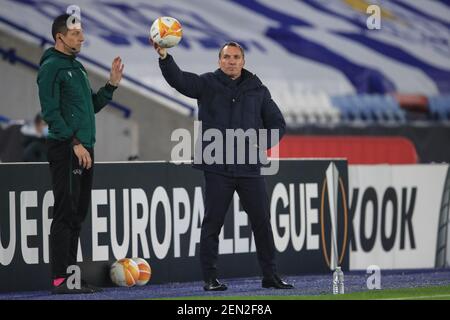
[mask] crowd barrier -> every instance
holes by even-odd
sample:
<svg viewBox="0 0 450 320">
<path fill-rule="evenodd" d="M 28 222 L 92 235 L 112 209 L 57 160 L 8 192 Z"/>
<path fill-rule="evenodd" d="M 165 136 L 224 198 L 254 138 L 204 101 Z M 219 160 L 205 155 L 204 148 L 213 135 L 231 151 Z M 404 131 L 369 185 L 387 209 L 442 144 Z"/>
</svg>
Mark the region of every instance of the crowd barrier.
<svg viewBox="0 0 450 320">
<path fill-rule="evenodd" d="M 293 159 L 280 161 L 278 174 L 266 177 L 279 273 L 283 275 L 320 274 L 330 273 L 338 263 L 345 270 L 365 270 L 373 264 L 382 269 L 396 269 L 447 268 L 450 264 L 449 208 L 450 198 L 450 173 L 448 164 L 420 165 L 349 165 L 343 159 Z M 96 163 L 92 204 L 81 235 L 78 258 L 83 278 L 97 285 L 110 286 L 109 267 L 115 260 L 126 257 L 142 257 L 150 263 L 153 272 L 150 284 L 201 280 L 199 253 L 200 228 L 204 212 L 202 172 L 191 168 L 190 164 L 177 164 L 166 162 L 130 162 L 126 163 Z M 0 292 L 49 289 L 49 236 L 54 200 L 50 185 L 48 164 L 0 164 Z M 256 249 L 247 217 L 240 204 L 239 197 L 235 193 L 220 237 L 218 266 L 221 278 L 260 276 L 256 255 Z"/>
<path fill-rule="evenodd" d="M 83 278 L 97 285 L 112 285 L 109 276 L 110 265 L 117 259 L 137 256 L 146 259 L 152 267 L 152 278 L 149 284 L 200 280 L 199 247 L 201 222 L 204 212 L 202 172 L 191 168 L 190 164 L 177 164 L 166 162 L 130 162 L 126 163 L 96 163 L 91 209 L 82 231 L 78 253 L 78 259 Z M 346 271 L 349 267 L 348 248 L 351 218 L 347 209 L 347 192 L 348 188 L 347 161 L 341 159 L 313 160 L 280 160 L 278 174 L 266 178 L 270 203 L 271 219 L 277 254 L 277 263 L 280 274 L 285 275 L 330 272 L 338 262 Z M 50 283 L 49 248 L 49 235 L 54 201 L 47 163 L 37 164 L 0 164 L 0 291 L 36 290 L 49 288 Z M 257 276 L 261 274 L 257 261 L 254 241 L 247 216 L 243 211 L 235 193 L 220 237 L 219 254 L 220 278 Z"/>
</svg>

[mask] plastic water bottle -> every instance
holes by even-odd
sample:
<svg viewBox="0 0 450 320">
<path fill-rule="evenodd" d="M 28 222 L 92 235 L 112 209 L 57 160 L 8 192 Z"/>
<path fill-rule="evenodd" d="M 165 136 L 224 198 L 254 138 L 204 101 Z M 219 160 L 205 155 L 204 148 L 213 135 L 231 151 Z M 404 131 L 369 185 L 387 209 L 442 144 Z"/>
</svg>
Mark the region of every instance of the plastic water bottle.
<svg viewBox="0 0 450 320">
<path fill-rule="evenodd" d="M 342 268 L 338 266 L 334 272 L 333 275 L 333 294 L 344 294 L 344 274 L 341 269 Z"/>
</svg>

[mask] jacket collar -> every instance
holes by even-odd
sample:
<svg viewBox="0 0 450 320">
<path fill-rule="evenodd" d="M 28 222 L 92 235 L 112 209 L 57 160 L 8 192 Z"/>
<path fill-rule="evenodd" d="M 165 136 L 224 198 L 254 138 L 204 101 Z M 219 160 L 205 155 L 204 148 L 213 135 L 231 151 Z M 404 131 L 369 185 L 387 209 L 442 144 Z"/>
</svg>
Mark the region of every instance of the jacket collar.
<svg viewBox="0 0 450 320">
<path fill-rule="evenodd" d="M 258 77 L 254 74 L 247 70 L 248 69 L 243 68 L 242 71 L 241 75 L 242 79 L 241 82 L 238 87 L 240 90 L 247 89 L 252 89 L 258 87 L 262 85 L 262 83 Z M 221 83 L 228 87 L 233 83 L 233 80 L 228 76 L 219 68 L 214 73 Z"/>
<path fill-rule="evenodd" d="M 49 47 L 51 48 L 46 49 L 41 59 L 39 64 L 41 65 L 45 62 L 44 61 L 51 57 L 57 57 L 63 59 L 67 59 L 65 60 L 71 61 L 75 60 L 76 56 L 74 55 L 67 55 L 57 50 L 53 47 Z"/>
</svg>

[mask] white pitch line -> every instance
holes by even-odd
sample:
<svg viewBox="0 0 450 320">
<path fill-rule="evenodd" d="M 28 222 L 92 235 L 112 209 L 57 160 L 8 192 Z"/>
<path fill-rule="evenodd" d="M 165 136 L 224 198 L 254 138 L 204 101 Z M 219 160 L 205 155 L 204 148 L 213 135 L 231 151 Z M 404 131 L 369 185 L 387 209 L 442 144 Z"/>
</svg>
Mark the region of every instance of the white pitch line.
<svg viewBox="0 0 450 320">
<path fill-rule="evenodd" d="M 393 298 L 379 299 L 375 299 L 378 300 L 412 300 L 416 299 L 433 298 L 437 298 L 450 297 L 450 294 L 446 294 L 444 295 L 436 295 L 418 296 L 405 297 L 397 298 Z"/>
</svg>

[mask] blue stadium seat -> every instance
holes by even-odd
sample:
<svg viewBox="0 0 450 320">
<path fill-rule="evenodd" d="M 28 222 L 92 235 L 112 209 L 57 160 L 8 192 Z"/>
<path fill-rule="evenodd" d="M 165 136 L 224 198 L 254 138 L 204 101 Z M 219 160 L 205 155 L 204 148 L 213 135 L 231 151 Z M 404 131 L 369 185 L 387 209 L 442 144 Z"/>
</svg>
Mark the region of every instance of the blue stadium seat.
<svg viewBox="0 0 450 320">
<path fill-rule="evenodd" d="M 348 104 L 345 99 L 344 96 L 332 96 L 331 98 L 331 102 L 333 106 L 337 108 L 340 112 L 341 116 L 341 119 L 344 121 L 349 121 L 353 119 L 349 110 Z"/>
<path fill-rule="evenodd" d="M 2 122 L 6 123 L 10 122 L 10 119 L 4 116 L 0 115 L 0 122 Z"/>
<path fill-rule="evenodd" d="M 394 118 L 394 119 L 400 122 L 405 122 L 406 120 L 406 114 L 405 110 L 403 110 L 393 96 L 389 95 L 385 95 L 381 97 L 383 102 L 387 107 L 388 109 L 392 114 Z"/>
<path fill-rule="evenodd" d="M 362 94 L 358 95 L 335 96 L 330 98 L 333 105 L 340 110 L 342 116 L 342 120 L 347 121 L 361 120 L 365 122 L 376 122 L 380 123 L 389 122 L 406 122 L 406 113 L 400 106 L 393 96 L 389 95 L 369 94 Z"/>
<path fill-rule="evenodd" d="M 377 119 L 373 111 L 373 105 L 371 101 L 370 95 L 362 94 L 357 96 L 358 103 L 363 120 L 367 122 L 375 122 Z"/>
<path fill-rule="evenodd" d="M 379 122 L 383 120 L 383 115 L 382 110 L 375 105 L 373 101 L 373 97 L 372 96 L 367 94 L 364 94 L 360 96 L 363 102 L 364 106 L 370 114 L 371 118 L 376 122 Z"/>
<path fill-rule="evenodd" d="M 346 95 L 344 96 L 338 96 L 332 97 L 332 103 L 341 111 L 342 119 L 345 121 L 351 121 L 358 120 L 362 119 L 361 112 L 357 98 L 354 97 L 356 96 L 350 95 Z"/>
<path fill-rule="evenodd" d="M 448 120 L 450 117 L 450 95 L 442 95 L 438 96 L 428 96 L 429 108 L 431 118 L 443 121 Z"/>
</svg>

